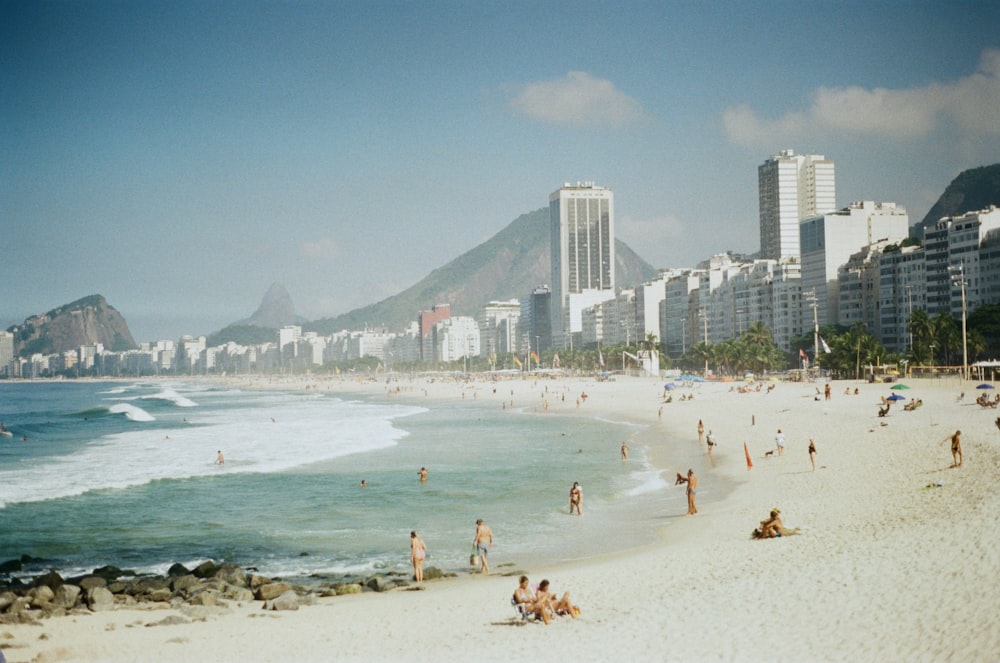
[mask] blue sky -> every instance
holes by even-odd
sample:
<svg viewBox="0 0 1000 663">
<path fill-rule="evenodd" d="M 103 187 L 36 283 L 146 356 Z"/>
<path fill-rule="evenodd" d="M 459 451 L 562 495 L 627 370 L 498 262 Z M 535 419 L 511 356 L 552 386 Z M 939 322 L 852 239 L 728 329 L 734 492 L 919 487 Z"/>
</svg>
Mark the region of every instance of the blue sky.
<svg viewBox="0 0 1000 663">
<path fill-rule="evenodd" d="M 689 266 L 719 251 L 759 248 L 756 166 L 781 149 L 822 153 L 836 162 L 838 206 L 863 199 L 901 203 L 916 223 L 960 170 L 1000 161 L 1000 9 L 996 2 L 571 2 L 181 2 L 0 2 L 0 224 L 3 234 L 0 322 L 4 327 L 85 295 L 101 293 L 125 315 L 138 341 L 207 333 L 252 313 L 272 281 L 286 285 L 301 315 L 313 319 L 341 313 L 395 294 L 505 227 L 515 216 L 540 208 L 564 181 L 592 180 L 615 190 L 618 235 L 656 267 Z"/>
</svg>

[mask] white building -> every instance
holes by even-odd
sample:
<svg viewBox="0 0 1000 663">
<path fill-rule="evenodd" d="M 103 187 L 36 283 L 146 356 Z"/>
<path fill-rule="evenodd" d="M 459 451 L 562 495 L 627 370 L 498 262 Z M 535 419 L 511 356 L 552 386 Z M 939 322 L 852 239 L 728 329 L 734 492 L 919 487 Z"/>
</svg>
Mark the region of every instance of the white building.
<svg viewBox="0 0 1000 663">
<path fill-rule="evenodd" d="M 814 216 L 804 220 L 799 225 L 800 232 L 802 287 L 803 294 L 812 291 L 816 298 L 819 325 L 838 323 L 838 269 L 862 248 L 879 241 L 900 242 L 909 235 L 909 219 L 905 209 L 890 202 L 861 201 L 852 203 L 848 207 L 826 214 Z"/>
<path fill-rule="evenodd" d="M 567 184 L 549 196 L 550 215 L 552 288 L 552 332 L 556 345 L 568 346 L 572 341 L 566 337 L 573 333 L 581 333 L 581 309 L 614 297 L 615 244 L 613 191 L 590 183 Z M 579 298 L 586 293 L 603 293 L 592 297 Z M 577 296 L 577 302 L 571 302 L 570 296 Z"/>
<path fill-rule="evenodd" d="M 520 323 L 522 315 L 522 306 L 519 300 L 512 299 L 507 301 L 492 301 L 480 312 L 478 320 L 480 329 L 480 334 L 483 356 L 492 356 L 513 353 L 517 354 L 529 347 L 534 350 L 539 351 L 538 344 L 534 338 L 526 338 L 528 346 L 520 347 Z"/>
<path fill-rule="evenodd" d="M 447 362 L 479 356 L 481 352 L 480 336 L 479 327 L 474 318 L 463 316 L 454 316 L 435 323 L 433 330 L 435 361 Z"/>
<path fill-rule="evenodd" d="M 825 213 L 836 209 L 835 194 L 835 175 L 834 162 L 816 154 L 796 155 L 793 150 L 787 149 L 773 156 L 758 167 L 761 258 L 778 259 L 785 257 L 797 259 L 800 255 L 799 220 Z"/>
</svg>

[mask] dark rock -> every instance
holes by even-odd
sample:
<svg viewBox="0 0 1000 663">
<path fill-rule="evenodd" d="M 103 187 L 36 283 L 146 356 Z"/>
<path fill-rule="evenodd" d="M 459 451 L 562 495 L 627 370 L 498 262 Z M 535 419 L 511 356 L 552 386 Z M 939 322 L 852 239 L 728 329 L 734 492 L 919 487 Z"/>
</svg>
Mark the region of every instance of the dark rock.
<svg viewBox="0 0 1000 663">
<path fill-rule="evenodd" d="M 0 573 L 6 574 L 13 572 L 21 571 L 23 566 L 21 560 L 16 559 L 14 560 L 10 560 L 0 563 Z"/>
<path fill-rule="evenodd" d="M 185 566 L 179 563 L 175 563 L 168 569 L 167 574 L 168 577 L 174 577 L 187 575 L 191 573 Z"/>
<path fill-rule="evenodd" d="M 106 580 L 115 580 L 127 573 L 121 569 L 112 565 L 107 565 L 93 570 L 92 575 L 103 577 Z"/>
<path fill-rule="evenodd" d="M 382 576 L 373 576 L 365 581 L 365 586 L 374 591 L 379 592 L 387 591 L 393 588 L 394 584 L 393 582 Z"/>
<path fill-rule="evenodd" d="M 209 560 L 197 566 L 192 572 L 196 576 L 200 578 L 209 578 L 214 576 L 219 568 L 217 566 L 213 561 Z"/>
<path fill-rule="evenodd" d="M 129 582 L 123 581 L 116 581 L 107 585 L 107 587 L 112 593 L 117 595 L 125 593 L 130 586 L 131 586 Z"/>
<path fill-rule="evenodd" d="M 104 587 L 94 587 L 86 591 L 86 603 L 90 610 L 94 612 L 114 609 L 114 596 L 109 590 Z"/>
<path fill-rule="evenodd" d="M 143 595 L 155 590 L 169 589 L 169 582 L 167 579 L 155 576 L 140 578 L 132 582 L 130 586 L 126 591 L 129 594 L 135 596 Z"/>
<path fill-rule="evenodd" d="M 36 587 L 44 585 L 49 587 L 50 589 L 54 590 L 66 582 L 64 580 L 56 571 L 51 571 L 36 578 L 32 584 Z"/>
<path fill-rule="evenodd" d="M 428 580 L 437 579 L 444 577 L 444 573 L 440 568 L 431 566 L 424 569 L 423 572 L 423 576 L 424 580 Z"/>
<path fill-rule="evenodd" d="M 255 593 L 255 597 L 259 600 L 267 601 L 275 598 L 292 589 L 288 583 L 278 582 L 275 583 L 270 583 L 259 587 Z"/>
</svg>

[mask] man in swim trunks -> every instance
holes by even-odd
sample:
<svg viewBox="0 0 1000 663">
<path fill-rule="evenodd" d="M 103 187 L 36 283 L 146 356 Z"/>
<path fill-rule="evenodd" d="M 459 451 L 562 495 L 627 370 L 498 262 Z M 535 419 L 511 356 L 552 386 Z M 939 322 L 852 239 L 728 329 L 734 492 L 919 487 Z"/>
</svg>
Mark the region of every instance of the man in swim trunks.
<svg viewBox="0 0 1000 663">
<path fill-rule="evenodd" d="M 418 472 L 419 477 L 421 482 L 426 482 L 427 480 L 428 475 L 428 471 L 425 467 L 421 467 L 421 468 Z"/>
<path fill-rule="evenodd" d="M 960 438 L 961 434 L 961 430 L 957 430 L 954 434 L 948 436 L 938 444 L 940 445 L 951 439 L 951 449 L 953 457 L 953 463 L 952 467 L 960 467 L 962 464 L 962 457 L 961 442 Z"/>
<path fill-rule="evenodd" d="M 488 575 L 489 569 L 487 558 L 488 552 L 488 546 L 492 545 L 493 541 L 492 530 L 486 525 L 481 518 L 476 521 L 476 533 L 473 543 L 476 547 L 477 553 L 480 559 L 481 568 L 481 572 Z"/>
<path fill-rule="evenodd" d="M 693 469 L 689 469 L 687 475 L 687 482 L 688 486 L 687 490 L 688 510 L 688 515 L 693 515 L 698 513 L 695 503 L 696 490 L 698 481 Z"/>
<path fill-rule="evenodd" d="M 219 451 L 218 449 L 217 454 L 216 465 L 220 465 L 224 464 L 224 456 L 220 449 Z"/>
</svg>

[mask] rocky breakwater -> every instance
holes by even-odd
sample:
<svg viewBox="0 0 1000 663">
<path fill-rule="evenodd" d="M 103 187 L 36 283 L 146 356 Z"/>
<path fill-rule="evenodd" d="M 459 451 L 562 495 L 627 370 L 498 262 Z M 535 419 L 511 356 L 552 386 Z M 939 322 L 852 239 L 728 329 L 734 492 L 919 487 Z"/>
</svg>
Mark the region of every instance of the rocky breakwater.
<svg viewBox="0 0 1000 663">
<path fill-rule="evenodd" d="M 383 592 L 410 585 L 406 578 L 391 575 L 339 580 L 335 582 L 318 582 L 308 587 L 258 575 L 232 563 L 205 562 L 192 569 L 174 563 L 165 576 L 151 575 L 138 576 L 133 572 L 110 566 L 101 567 L 86 575 L 66 579 L 54 570 L 25 580 L 13 574 L 20 569 L 18 559 L 0 564 L 0 571 L 9 579 L 0 581 L 0 623 L 33 623 L 45 618 L 115 609 L 119 607 L 156 608 L 166 607 L 184 609 L 197 606 L 224 610 L 232 603 L 259 601 L 265 610 L 296 610 L 302 605 L 314 604 L 318 597 L 347 595 L 369 591 Z M 426 578 L 442 577 L 440 570 L 430 568 L 425 571 Z"/>
</svg>

